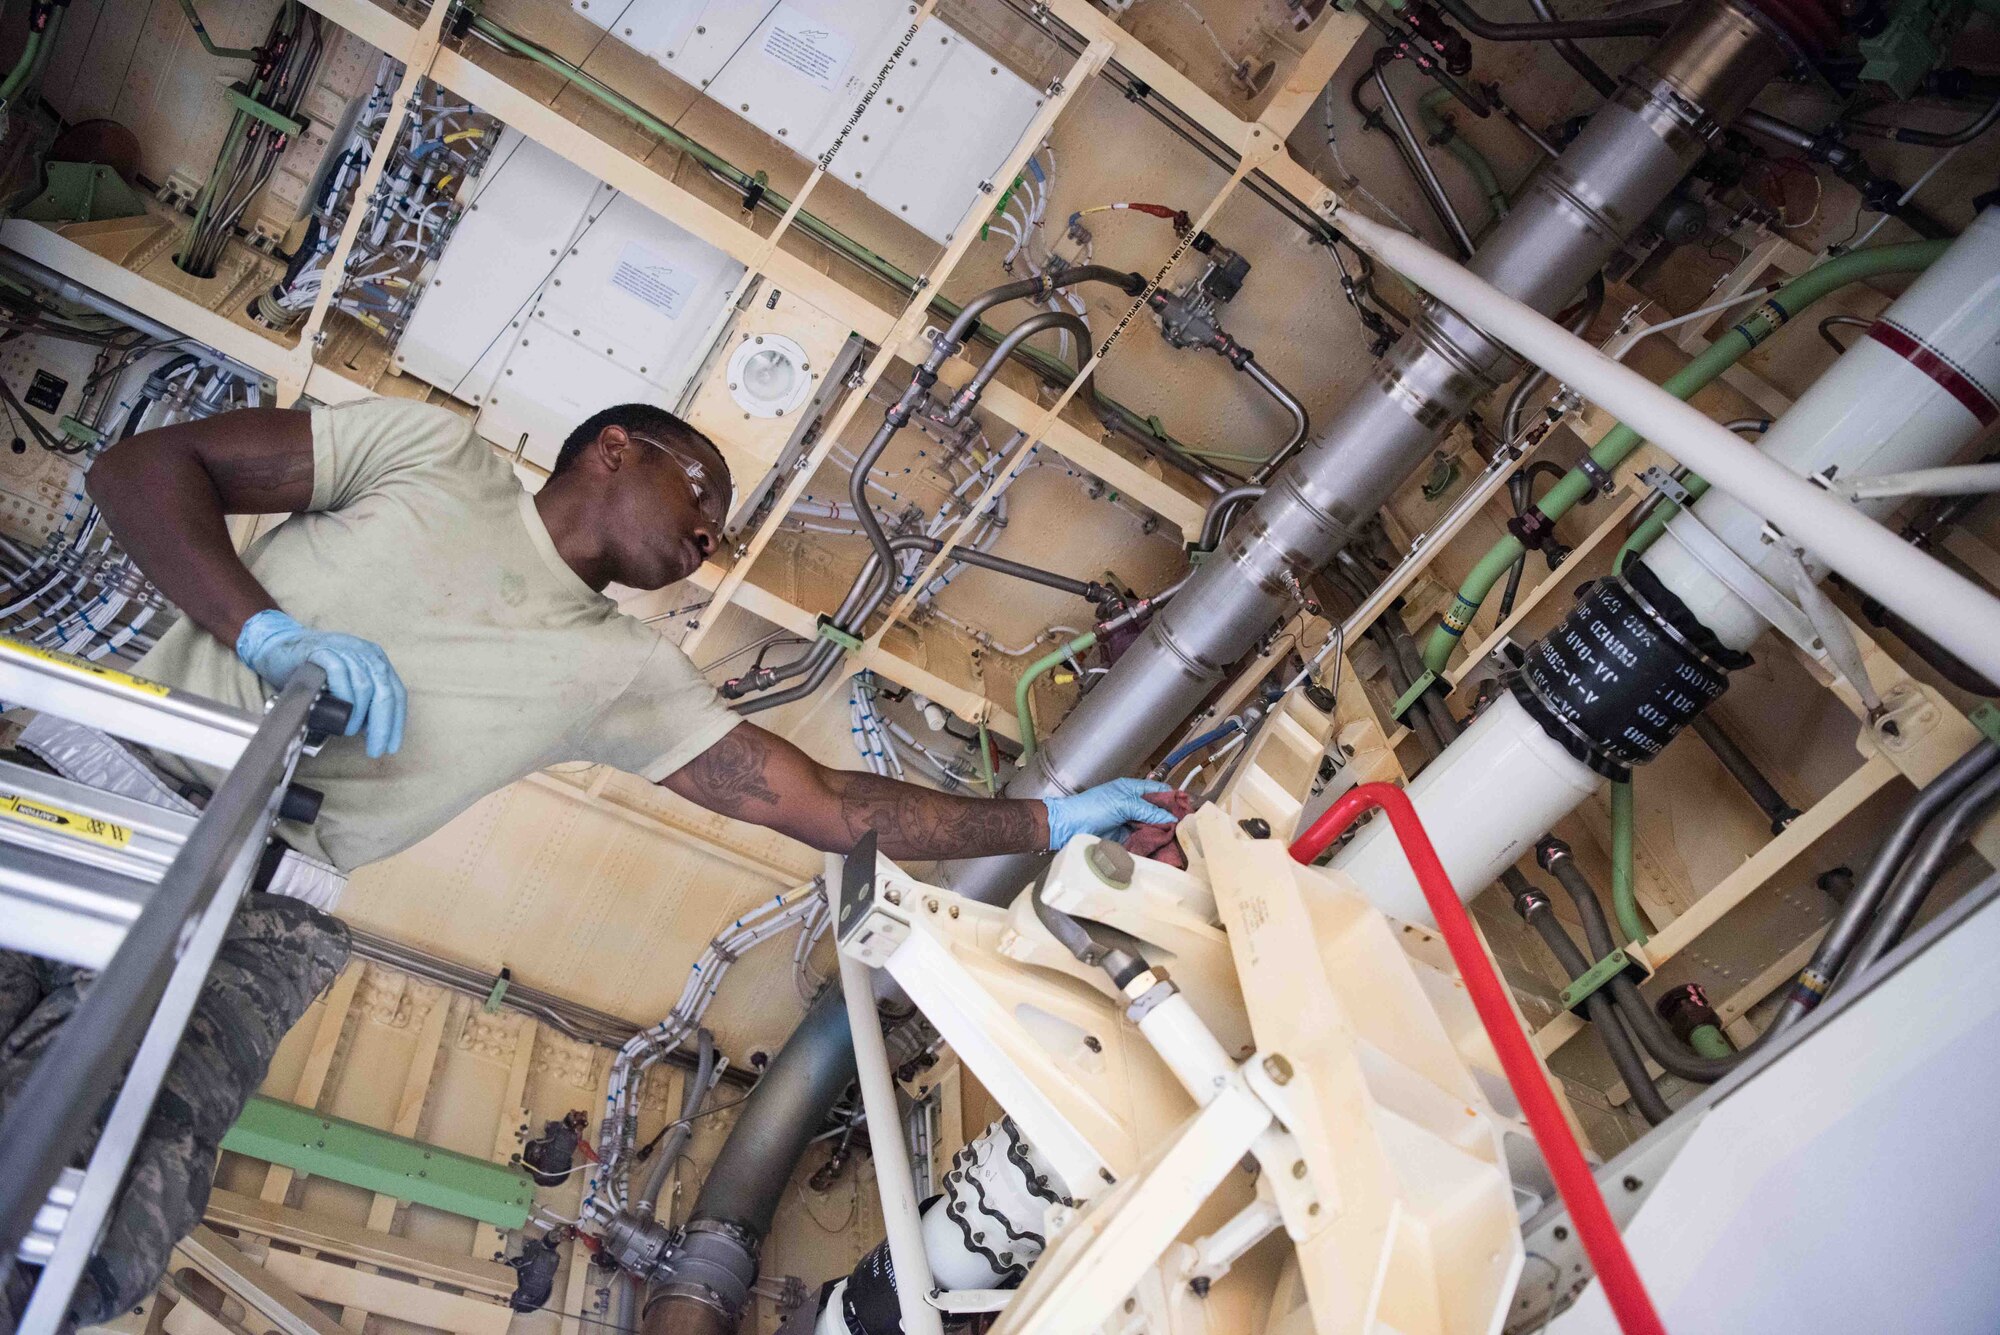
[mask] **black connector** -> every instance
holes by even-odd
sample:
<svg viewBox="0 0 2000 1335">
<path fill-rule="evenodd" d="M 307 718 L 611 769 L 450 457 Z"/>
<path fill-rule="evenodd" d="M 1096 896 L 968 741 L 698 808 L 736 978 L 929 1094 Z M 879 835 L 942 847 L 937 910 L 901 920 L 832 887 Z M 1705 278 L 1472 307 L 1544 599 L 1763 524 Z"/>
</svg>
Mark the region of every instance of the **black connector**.
<svg viewBox="0 0 2000 1335">
<path fill-rule="evenodd" d="M 582 1134 L 587 1124 L 587 1114 L 580 1110 L 572 1110 L 563 1119 L 546 1121 L 542 1137 L 526 1142 L 520 1156 L 521 1162 L 538 1185 L 553 1186 L 562 1184 L 573 1171 Z"/>
<path fill-rule="evenodd" d="M 517 1288 L 508 1301 L 512 1310 L 523 1313 L 541 1310 L 549 1302 L 560 1267 L 559 1237 L 552 1231 L 534 1240 L 524 1240 L 522 1252 L 505 1263 L 517 1271 Z"/>
<path fill-rule="evenodd" d="M 1691 982 L 1670 989 L 1661 996 L 1655 1006 L 1656 1012 L 1669 1026 L 1680 1041 L 1691 1045 L 1694 1031 L 1705 1026 L 1721 1029 L 1722 1021 L 1699 984 Z"/>
</svg>

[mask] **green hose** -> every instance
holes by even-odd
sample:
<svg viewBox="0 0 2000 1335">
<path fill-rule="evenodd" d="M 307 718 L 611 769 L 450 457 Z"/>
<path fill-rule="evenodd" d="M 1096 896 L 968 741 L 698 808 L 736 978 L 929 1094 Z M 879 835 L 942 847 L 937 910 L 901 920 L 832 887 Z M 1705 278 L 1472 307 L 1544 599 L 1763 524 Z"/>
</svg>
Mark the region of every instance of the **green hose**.
<svg viewBox="0 0 2000 1335">
<path fill-rule="evenodd" d="M 1036 729 L 1033 717 L 1030 698 L 1032 685 L 1038 677 L 1074 655 L 1086 651 L 1097 643 L 1096 631 L 1082 633 L 1070 640 L 1062 647 L 1031 664 L 1018 680 L 1016 688 L 1016 708 L 1021 737 L 1021 759 L 1024 763 L 1036 750 Z"/>
<path fill-rule="evenodd" d="M 31 76 L 48 35 L 42 32 L 31 31 L 17 63 L 0 84 L 0 103 L 11 103 L 19 91 L 31 82 Z M 50 27 L 54 26 L 56 18 L 51 18 Z M 56 11 L 58 19 L 62 11 Z"/>
<path fill-rule="evenodd" d="M 1636 901 L 1633 872 L 1634 812 L 1632 786 L 1628 781 L 1611 783 L 1610 800 L 1612 835 L 1612 892 L 1616 917 L 1628 940 L 1644 945 L 1649 938 Z"/>
<path fill-rule="evenodd" d="M 1688 1038 L 1689 1045 L 1698 1056 L 1711 1059 L 1732 1057 L 1737 1051 L 1720 1029 L 1713 1025 L 1698 1025 L 1690 1031 Z"/>
<path fill-rule="evenodd" d="M 1661 386 L 1684 401 L 1826 294 L 1844 286 L 1875 275 L 1924 270 L 1944 252 L 1949 239 L 1872 247 L 1828 260 L 1780 288 Z M 1425 647 L 1425 666 L 1435 673 L 1444 671 L 1454 647 L 1487 595 L 1525 549 L 1519 538 L 1509 535 L 1495 544 L 1471 571 Z M 1574 468 L 1538 501 L 1536 507 L 1549 520 L 1558 519 L 1593 490 L 1591 475 Z M 1605 473 L 1617 468 L 1641 442 L 1637 433 L 1621 422 L 1592 448 L 1590 457 Z M 1691 491 L 1700 479 L 1688 478 Z M 1666 517 L 1654 515 L 1663 526 Z"/>
<path fill-rule="evenodd" d="M 978 723 L 978 749 L 984 787 L 989 795 L 995 795 L 998 791 L 996 775 L 993 763 L 990 734 L 987 726 L 983 719 Z"/>
<path fill-rule="evenodd" d="M 1496 221 L 1509 213 L 1509 200 L 1490 164 L 1477 147 L 1470 143 L 1438 109 L 1442 103 L 1454 100 L 1456 95 L 1450 89 L 1440 86 L 1432 89 L 1421 98 L 1418 105 L 1420 118 L 1433 143 L 1441 143 L 1464 164 L 1486 197 Z"/>
</svg>

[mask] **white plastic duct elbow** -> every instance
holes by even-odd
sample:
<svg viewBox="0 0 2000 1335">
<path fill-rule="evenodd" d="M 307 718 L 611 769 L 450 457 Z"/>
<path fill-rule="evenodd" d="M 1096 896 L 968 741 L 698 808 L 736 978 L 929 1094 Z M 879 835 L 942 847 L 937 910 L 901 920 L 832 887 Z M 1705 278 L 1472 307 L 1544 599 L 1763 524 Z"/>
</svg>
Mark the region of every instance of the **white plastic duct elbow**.
<svg viewBox="0 0 2000 1335">
<path fill-rule="evenodd" d="M 1764 455 L 1713 420 L 1408 235 L 1344 207 L 1337 212 L 1340 227 L 1354 242 L 1499 340 L 1596 403 L 1794 539 L 1816 557 L 1989 677 L 2000 676 L 2000 599 L 1905 542 L 1847 503 Z"/>
</svg>

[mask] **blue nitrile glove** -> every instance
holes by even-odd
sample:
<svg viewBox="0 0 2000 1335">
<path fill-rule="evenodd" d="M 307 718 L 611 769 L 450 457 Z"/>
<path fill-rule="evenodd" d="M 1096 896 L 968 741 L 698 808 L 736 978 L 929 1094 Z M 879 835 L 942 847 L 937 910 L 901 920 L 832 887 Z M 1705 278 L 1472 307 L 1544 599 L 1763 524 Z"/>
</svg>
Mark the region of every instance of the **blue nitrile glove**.
<svg viewBox="0 0 2000 1335">
<path fill-rule="evenodd" d="M 366 754 L 373 759 L 399 750 L 403 736 L 406 707 L 406 689 L 382 648 L 374 642 L 342 633 L 308 629 L 279 609 L 266 609 L 249 618 L 240 630 L 235 649 L 239 659 L 267 682 L 280 687 L 302 663 L 313 662 L 326 672 L 328 692 L 352 706 L 345 734 L 351 736 L 366 728 Z"/>
<path fill-rule="evenodd" d="M 1168 784 L 1146 779 L 1120 778 L 1092 787 L 1072 797 L 1041 798 L 1048 810 L 1049 851 L 1059 851 L 1077 834 L 1086 833 L 1109 839 L 1126 823 L 1162 824 L 1174 822 L 1175 815 L 1146 799 L 1147 794 L 1173 791 Z"/>
</svg>

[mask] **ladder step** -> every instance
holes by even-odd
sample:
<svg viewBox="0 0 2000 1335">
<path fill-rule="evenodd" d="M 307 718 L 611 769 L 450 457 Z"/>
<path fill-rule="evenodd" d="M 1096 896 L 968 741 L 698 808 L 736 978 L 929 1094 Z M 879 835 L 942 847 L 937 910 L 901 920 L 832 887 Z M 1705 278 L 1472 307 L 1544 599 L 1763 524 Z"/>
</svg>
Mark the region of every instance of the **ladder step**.
<svg viewBox="0 0 2000 1335">
<path fill-rule="evenodd" d="M 82 722 L 117 737 L 223 769 L 235 765 L 261 718 L 197 695 L 153 683 L 89 661 L 0 637 L 0 702 Z"/>
<path fill-rule="evenodd" d="M 23 766 L 0 762 L 0 845 L 35 848 L 77 862 L 148 881 L 157 881 L 179 850 L 195 820 L 193 816 L 107 792 Z"/>
<path fill-rule="evenodd" d="M 0 860 L 0 947 L 95 969 L 104 968 L 155 889 L 155 883 L 69 860 L 37 848 L 14 846 Z"/>
</svg>

